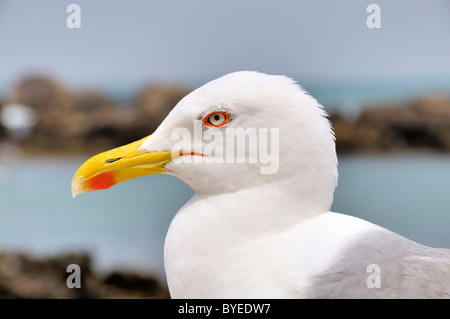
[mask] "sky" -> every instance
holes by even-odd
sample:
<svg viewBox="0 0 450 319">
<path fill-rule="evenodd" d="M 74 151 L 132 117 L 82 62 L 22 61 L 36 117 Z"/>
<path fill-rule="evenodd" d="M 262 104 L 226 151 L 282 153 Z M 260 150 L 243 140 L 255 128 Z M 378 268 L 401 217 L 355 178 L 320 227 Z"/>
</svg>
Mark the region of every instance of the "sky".
<svg viewBox="0 0 450 319">
<path fill-rule="evenodd" d="M 50 74 L 71 86 L 117 86 L 132 87 L 146 82 L 159 81 L 196 85 L 233 71 L 244 70 L 255 70 L 268 73 L 289 75 L 300 82 L 327 83 L 419 79 L 450 79 L 450 0 L 370 0 L 319 0 L 315 1 L 283 0 L 234 0 L 220 1 L 200 0 L 178 1 L 134 0 L 130 1 L 84 0 L 0 0 L 0 89 L 9 89 L 23 76 L 34 73 Z M 81 29 L 68 29 L 66 22 L 69 14 L 65 11 L 72 2 L 81 7 Z M 380 6 L 381 28 L 368 29 L 366 21 L 370 14 L 365 10 L 371 2 Z"/>
</svg>

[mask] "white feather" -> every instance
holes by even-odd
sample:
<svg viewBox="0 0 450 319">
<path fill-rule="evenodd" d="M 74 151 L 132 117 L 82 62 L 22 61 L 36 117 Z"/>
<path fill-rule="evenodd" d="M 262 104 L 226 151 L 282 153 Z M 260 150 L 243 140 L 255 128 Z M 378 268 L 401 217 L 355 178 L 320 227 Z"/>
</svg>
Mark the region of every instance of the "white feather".
<svg viewBox="0 0 450 319">
<path fill-rule="evenodd" d="M 279 128 L 279 170 L 274 174 L 261 174 L 256 163 L 181 163 L 169 162 L 166 166 L 170 174 L 179 177 L 195 190 L 196 194 L 176 215 L 170 226 L 165 245 L 165 265 L 171 296 L 175 298 L 287 298 L 314 297 L 407 297 L 404 287 L 411 286 L 408 291 L 417 288 L 419 298 L 437 295 L 449 297 L 450 279 L 442 275 L 442 269 L 450 263 L 448 253 L 419 245 L 387 230 L 357 218 L 329 212 L 337 182 L 337 160 L 333 133 L 322 106 L 289 78 L 247 71 L 232 73 L 207 84 L 182 99 L 156 131 L 141 147 L 142 151 L 170 151 L 175 144 L 170 137 L 174 129 L 182 127 L 194 133 L 193 122 L 216 110 L 225 110 L 233 116 L 226 126 L 232 128 Z M 365 282 L 367 265 L 379 263 L 385 278 L 391 278 L 391 282 L 379 289 L 370 289 Z M 426 258 L 428 270 L 422 281 L 407 271 L 408 263 L 404 260 L 414 260 L 416 269 L 422 260 L 416 256 Z M 436 288 L 431 292 L 424 291 L 421 295 L 418 286 L 428 284 Z M 438 265 L 434 270 L 427 258 L 432 258 Z M 396 248 L 402 247 L 401 254 Z"/>
</svg>

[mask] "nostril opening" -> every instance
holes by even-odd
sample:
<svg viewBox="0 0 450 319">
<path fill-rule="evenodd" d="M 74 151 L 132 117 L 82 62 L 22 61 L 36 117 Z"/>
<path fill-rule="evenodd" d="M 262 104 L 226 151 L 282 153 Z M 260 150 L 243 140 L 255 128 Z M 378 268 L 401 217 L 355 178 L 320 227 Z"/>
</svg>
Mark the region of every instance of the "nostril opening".
<svg viewBox="0 0 450 319">
<path fill-rule="evenodd" d="M 121 159 L 121 157 L 117 157 L 119 158 L 115 158 L 106 160 L 106 163 L 112 163 L 116 161 Z"/>
</svg>

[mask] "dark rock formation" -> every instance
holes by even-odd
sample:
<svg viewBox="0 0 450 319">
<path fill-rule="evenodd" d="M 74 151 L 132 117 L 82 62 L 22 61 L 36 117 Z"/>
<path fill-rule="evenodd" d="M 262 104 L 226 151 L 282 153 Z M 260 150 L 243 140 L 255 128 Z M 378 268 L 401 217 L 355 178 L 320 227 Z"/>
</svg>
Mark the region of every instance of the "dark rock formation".
<svg viewBox="0 0 450 319">
<path fill-rule="evenodd" d="M 121 298 L 169 298 L 168 290 L 155 279 L 146 277 L 131 273 L 116 272 L 103 276 L 95 273 L 92 268 L 90 257 L 85 254 L 71 254 L 43 259 L 38 259 L 19 253 L 0 253 L 0 298 L 38 298 L 63 299 L 86 298 L 92 299 Z M 81 288 L 68 288 L 67 279 L 73 272 L 67 272 L 67 266 L 72 264 L 80 265 L 81 275 Z"/>
<path fill-rule="evenodd" d="M 144 89 L 138 94 L 135 103 L 138 115 L 136 119 L 136 124 L 142 121 L 148 132 L 153 132 L 166 117 L 171 110 L 183 97 L 187 95 L 190 91 L 185 88 L 174 86 L 153 85 L 142 88 Z"/>
<path fill-rule="evenodd" d="M 3 125 L 1 120 L 0 122 L 0 141 L 6 139 L 7 137 L 7 131 L 5 127 Z M 4 103 L 3 101 L 0 101 L 0 112 L 2 112 L 2 108 Z"/>
<path fill-rule="evenodd" d="M 450 97 L 436 95 L 396 104 L 385 105 L 374 105 L 363 110 L 357 119 L 353 121 L 348 121 L 337 115 L 332 115 L 330 119 L 335 130 L 338 151 L 345 152 L 383 152 L 420 150 L 446 152 L 450 151 Z"/>
<path fill-rule="evenodd" d="M 181 98 L 188 94 L 189 90 L 178 87 L 163 86 L 159 85 L 145 87 L 129 105 L 125 105 L 112 101 L 99 91 L 91 90 L 85 91 L 78 94 L 73 94 L 62 85 L 50 78 L 36 76 L 23 79 L 15 88 L 12 97 L 7 103 L 15 103 L 28 106 L 34 110 L 37 115 L 37 121 L 30 134 L 17 142 L 28 151 L 35 152 L 56 152 L 63 153 L 96 152 L 128 143 L 151 134 Z M 0 139 L 8 137 L 7 130 L 0 125 Z"/>
<path fill-rule="evenodd" d="M 182 87 L 163 85 L 151 85 L 144 87 L 127 106 L 111 100 L 99 91 L 91 90 L 73 94 L 60 83 L 45 77 L 31 77 L 23 80 L 15 88 L 12 99 L 5 102 L 27 105 L 34 109 L 37 115 L 37 122 L 29 135 L 16 142 L 29 152 L 96 153 L 140 139 L 152 133 L 164 119 L 170 111 L 190 90 Z M 330 116 L 336 135 L 338 152 L 386 152 L 420 150 L 450 152 L 450 97 L 437 95 L 395 104 L 372 105 L 364 109 L 356 119 L 348 120 L 336 114 Z M 8 130 L 0 124 L 0 141 L 8 137 Z"/>
</svg>

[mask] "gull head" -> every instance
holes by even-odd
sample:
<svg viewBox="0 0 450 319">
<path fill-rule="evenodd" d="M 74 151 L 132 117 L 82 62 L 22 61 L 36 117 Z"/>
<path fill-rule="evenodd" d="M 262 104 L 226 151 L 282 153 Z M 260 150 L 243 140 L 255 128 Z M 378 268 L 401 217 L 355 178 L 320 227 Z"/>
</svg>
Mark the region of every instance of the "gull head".
<svg viewBox="0 0 450 319">
<path fill-rule="evenodd" d="M 85 162 L 77 171 L 72 182 L 72 195 L 107 188 L 122 181 L 149 174 L 166 173 L 180 178 L 198 193 L 227 193 L 268 183 L 281 185 L 294 194 L 305 194 L 315 200 L 320 200 L 324 206 L 331 206 L 333 193 L 337 183 L 337 160 L 333 133 L 325 111 L 319 103 L 290 78 L 250 71 L 241 71 L 226 75 L 210 82 L 187 95 L 174 108 L 153 134 L 133 143 L 97 155 Z"/>
</svg>

